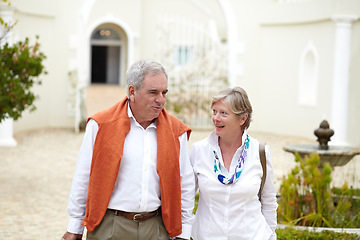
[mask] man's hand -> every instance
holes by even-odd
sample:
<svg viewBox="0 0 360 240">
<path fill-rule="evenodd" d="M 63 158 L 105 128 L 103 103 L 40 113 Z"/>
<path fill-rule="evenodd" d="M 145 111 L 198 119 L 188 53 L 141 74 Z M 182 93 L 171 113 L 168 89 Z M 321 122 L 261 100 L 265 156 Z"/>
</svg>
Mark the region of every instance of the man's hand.
<svg viewBox="0 0 360 240">
<path fill-rule="evenodd" d="M 75 234 L 68 232 L 66 232 L 62 237 L 62 239 L 60 240 L 73 240 L 82 239 L 82 234 Z"/>
</svg>

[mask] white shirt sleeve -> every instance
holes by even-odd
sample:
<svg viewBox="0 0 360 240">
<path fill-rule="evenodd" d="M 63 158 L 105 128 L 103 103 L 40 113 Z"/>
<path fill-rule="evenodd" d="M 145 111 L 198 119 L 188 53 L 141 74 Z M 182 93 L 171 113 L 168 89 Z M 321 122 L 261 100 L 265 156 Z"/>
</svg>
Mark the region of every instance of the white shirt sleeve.
<svg viewBox="0 0 360 240">
<path fill-rule="evenodd" d="M 274 174 L 272 164 L 269 147 L 266 144 L 266 166 L 267 170 L 266 181 L 265 180 L 264 186 L 261 197 L 262 211 L 263 214 L 269 226 L 273 232 L 273 233 L 270 238 L 270 240 L 276 240 L 276 235 L 275 231 L 277 224 L 277 212 L 276 212 L 278 205 L 276 199 L 276 191 L 274 183 Z"/>
<path fill-rule="evenodd" d="M 195 180 L 193 170 L 190 161 L 188 153 L 188 148 L 187 133 L 183 133 L 179 138 L 180 144 L 180 155 L 179 159 L 180 165 L 181 187 L 181 200 L 182 222 L 182 234 L 176 237 L 178 237 L 186 239 L 190 239 L 191 232 L 191 228 L 195 217 L 193 213 L 195 197 Z"/>
<path fill-rule="evenodd" d="M 67 231 L 72 233 L 81 234 L 84 230 L 84 226 L 80 225 L 85 215 L 86 201 L 88 189 L 90 170 L 94 144 L 99 125 L 92 119 L 87 124 L 83 141 L 78 158 L 69 198 L 68 209 L 69 217 L 70 217 Z M 182 234 L 177 237 L 190 239 L 191 228 L 194 218 L 194 216 L 192 212 L 194 207 L 195 189 L 194 176 L 188 154 L 188 148 L 187 133 L 185 133 L 179 137 L 180 145 L 180 155 L 179 159 L 181 182 L 181 200 L 182 222 Z"/>
<path fill-rule="evenodd" d="M 87 124 L 84 136 L 82 145 L 79 153 L 74 176 L 73 180 L 67 209 L 69 214 L 69 222 L 67 230 L 68 232 L 78 234 L 82 234 L 84 230 L 84 226 L 80 225 L 82 221 L 85 216 L 86 202 L 88 190 L 89 179 L 91 163 L 93 153 L 93 149 L 96 136 L 98 129 L 98 125 L 95 121 L 91 119 Z"/>
</svg>

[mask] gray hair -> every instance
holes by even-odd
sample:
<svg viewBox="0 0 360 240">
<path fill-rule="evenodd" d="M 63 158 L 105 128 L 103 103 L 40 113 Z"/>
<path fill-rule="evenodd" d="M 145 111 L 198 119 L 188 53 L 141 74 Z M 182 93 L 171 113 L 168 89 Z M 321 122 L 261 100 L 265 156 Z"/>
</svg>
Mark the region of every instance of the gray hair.
<svg viewBox="0 0 360 240">
<path fill-rule="evenodd" d="M 135 87 L 136 91 L 139 91 L 142 87 L 144 83 L 143 81 L 146 74 L 157 75 L 162 73 L 165 74 L 167 80 L 168 76 L 164 67 L 159 63 L 151 59 L 142 59 L 137 61 L 131 65 L 127 72 L 126 83 L 126 92 L 128 99 L 129 97 L 129 86 L 132 85 Z"/>
<path fill-rule="evenodd" d="M 228 88 L 222 91 L 218 94 L 214 96 L 211 103 L 211 108 L 216 102 L 221 101 L 223 101 L 230 109 L 233 113 L 239 117 L 239 118 L 243 116 L 247 113 L 248 117 L 244 124 L 244 129 L 247 129 L 250 125 L 250 123 L 252 119 L 252 107 L 247 94 L 245 90 L 243 88 L 239 87 L 236 87 L 232 88 Z"/>
</svg>

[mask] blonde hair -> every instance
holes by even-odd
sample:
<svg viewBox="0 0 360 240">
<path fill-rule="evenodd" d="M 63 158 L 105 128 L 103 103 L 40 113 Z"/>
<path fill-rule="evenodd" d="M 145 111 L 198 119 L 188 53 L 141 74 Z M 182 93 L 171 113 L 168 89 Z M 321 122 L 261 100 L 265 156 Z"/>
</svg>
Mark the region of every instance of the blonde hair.
<svg viewBox="0 0 360 240">
<path fill-rule="evenodd" d="M 240 118 L 244 116 L 247 112 L 248 116 L 248 117 L 243 125 L 244 129 L 247 129 L 250 125 L 250 123 L 252 119 L 252 107 L 247 94 L 245 90 L 243 88 L 239 87 L 236 87 L 232 88 L 228 88 L 222 91 L 213 97 L 211 104 L 211 108 L 213 105 L 219 101 L 223 101 L 230 109 L 232 112 Z"/>
</svg>

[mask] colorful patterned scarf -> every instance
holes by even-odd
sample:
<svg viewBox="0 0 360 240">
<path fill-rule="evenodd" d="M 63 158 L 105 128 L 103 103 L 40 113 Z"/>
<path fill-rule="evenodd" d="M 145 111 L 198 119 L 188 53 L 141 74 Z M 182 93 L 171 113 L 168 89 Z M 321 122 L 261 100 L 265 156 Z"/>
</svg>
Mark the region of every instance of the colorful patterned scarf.
<svg viewBox="0 0 360 240">
<path fill-rule="evenodd" d="M 235 183 L 238 179 L 240 176 L 243 169 L 244 163 L 247 156 L 247 152 L 249 147 L 249 142 L 250 142 L 248 134 L 247 134 L 245 139 L 244 148 L 238 160 L 238 163 L 235 168 L 234 174 L 232 174 L 231 178 L 225 177 L 222 173 L 221 169 L 221 165 L 217 154 L 216 151 L 213 151 L 214 155 L 214 171 L 217 176 L 218 179 L 221 183 L 226 185 Z"/>
</svg>

